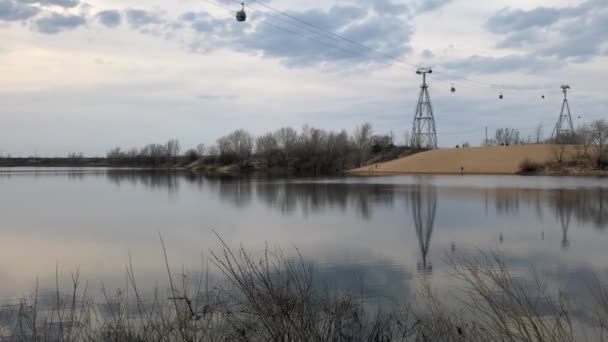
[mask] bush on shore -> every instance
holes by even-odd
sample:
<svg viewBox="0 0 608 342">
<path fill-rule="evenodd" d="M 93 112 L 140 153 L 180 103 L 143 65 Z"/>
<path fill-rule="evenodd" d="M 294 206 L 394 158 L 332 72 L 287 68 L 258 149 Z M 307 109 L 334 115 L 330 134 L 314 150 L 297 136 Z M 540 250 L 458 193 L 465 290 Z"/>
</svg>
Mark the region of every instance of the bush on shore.
<svg viewBox="0 0 608 342">
<path fill-rule="evenodd" d="M 521 162 L 519 166 L 520 170 L 521 173 L 528 174 L 536 173 L 542 170 L 543 166 L 539 163 L 533 161 L 529 159 L 526 159 Z"/>
</svg>

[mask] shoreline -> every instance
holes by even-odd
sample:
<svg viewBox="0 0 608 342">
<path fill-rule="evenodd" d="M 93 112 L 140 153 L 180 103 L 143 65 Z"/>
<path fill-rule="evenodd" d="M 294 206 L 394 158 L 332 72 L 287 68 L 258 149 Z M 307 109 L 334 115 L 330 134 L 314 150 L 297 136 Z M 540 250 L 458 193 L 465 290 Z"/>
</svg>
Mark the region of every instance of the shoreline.
<svg viewBox="0 0 608 342">
<path fill-rule="evenodd" d="M 531 173 L 525 173 L 521 172 L 515 173 L 500 173 L 478 172 L 467 172 L 461 173 L 451 172 L 394 172 L 388 171 L 368 173 L 359 171 L 354 171 L 350 170 L 345 172 L 345 175 L 364 177 L 387 176 L 409 176 L 407 175 L 416 176 L 424 175 L 431 176 L 527 176 L 531 177 L 536 176 L 570 177 L 608 177 L 608 171 L 589 171 L 573 173 L 569 172 L 560 172 L 546 171 Z"/>
</svg>

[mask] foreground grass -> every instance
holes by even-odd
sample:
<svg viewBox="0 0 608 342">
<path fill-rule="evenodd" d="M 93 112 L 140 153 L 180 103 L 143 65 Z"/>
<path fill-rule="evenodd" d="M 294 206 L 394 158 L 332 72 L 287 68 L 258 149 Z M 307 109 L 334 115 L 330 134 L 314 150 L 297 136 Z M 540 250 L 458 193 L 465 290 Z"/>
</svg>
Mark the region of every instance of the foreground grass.
<svg viewBox="0 0 608 342">
<path fill-rule="evenodd" d="M 202 272 L 194 282 L 185 275 L 173 275 L 165 253 L 165 266 L 171 286 L 167 291 L 157 290 L 151 300 L 143 298 L 130 262 L 126 272 L 129 286 L 111 295 L 104 291 L 105 303 L 95 303 L 87 294 L 87 284 L 83 284 L 75 274 L 69 294 L 61 294 L 58 287 L 53 303 L 41 304 L 37 290 L 31 299 L 22 299 L 19 306 L 11 311 L 0 333 L 0 341 L 283 341 L 375 341 L 380 342 L 403 341 L 573 341 L 582 339 L 576 333 L 565 293 L 549 294 L 533 273 L 533 283 L 524 284 L 511 275 L 499 257 L 485 255 L 475 258 L 447 259 L 452 276 L 462 282 L 465 294 L 459 307 L 454 309 L 442 303 L 428 284 L 424 284 L 415 303 L 394 312 L 371 311 L 360 298 L 348 293 L 336 293 L 313 286 L 314 271 L 301 258 L 287 258 L 279 251 L 268 250 L 259 258 L 254 258 L 243 249 L 233 251 L 221 240 L 220 252 L 212 253 L 211 262 L 225 275 L 225 282 L 212 286 L 207 272 Z M 601 340 L 608 315 L 608 293 L 602 288 L 595 290 L 596 334 Z"/>
</svg>

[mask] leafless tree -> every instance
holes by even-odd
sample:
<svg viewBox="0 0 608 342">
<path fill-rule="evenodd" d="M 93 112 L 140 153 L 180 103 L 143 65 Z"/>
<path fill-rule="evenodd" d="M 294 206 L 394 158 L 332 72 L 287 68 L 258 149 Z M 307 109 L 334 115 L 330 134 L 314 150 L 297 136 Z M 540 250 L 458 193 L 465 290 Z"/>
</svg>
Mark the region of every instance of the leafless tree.
<svg viewBox="0 0 608 342">
<path fill-rule="evenodd" d="M 519 130 L 508 128 L 501 128 L 496 130 L 495 137 L 495 143 L 498 145 L 515 145 L 520 143 L 520 134 Z"/>
<path fill-rule="evenodd" d="M 283 127 L 276 131 L 274 135 L 277 141 L 278 147 L 279 149 L 280 165 L 284 167 L 288 166 L 290 158 L 292 158 L 296 150 L 298 142 L 298 134 L 294 128 L 288 127 Z"/>
<path fill-rule="evenodd" d="M 404 144 L 405 147 L 409 147 L 409 145 L 411 141 L 411 136 L 409 130 L 405 130 L 403 134 Z"/>
<path fill-rule="evenodd" d="M 178 157 L 181 151 L 181 146 L 179 141 L 175 139 L 170 139 L 166 144 L 166 151 L 169 157 L 174 158 Z"/>
<path fill-rule="evenodd" d="M 206 148 L 205 144 L 201 143 L 202 144 L 198 144 L 196 148 L 196 151 L 199 156 L 199 157 L 203 157 L 205 154 Z"/>
<path fill-rule="evenodd" d="M 217 146 L 218 155 L 220 156 L 224 156 L 232 152 L 230 142 L 226 135 L 217 139 L 216 148 Z"/>
<path fill-rule="evenodd" d="M 356 128 L 353 134 L 353 140 L 358 152 L 357 166 L 361 166 L 362 163 L 367 156 L 368 153 L 371 146 L 371 137 L 373 133 L 373 129 L 371 123 L 365 123 Z"/>
<path fill-rule="evenodd" d="M 272 163 L 273 159 L 276 155 L 278 150 L 278 144 L 277 140 L 272 133 L 268 133 L 262 136 L 261 136 L 256 139 L 256 153 L 265 160 L 268 167 L 272 167 Z"/>
<path fill-rule="evenodd" d="M 250 158 L 253 151 L 254 143 L 254 139 L 250 133 L 243 129 L 239 129 L 231 133 L 228 137 L 231 144 L 238 158 L 245 163 L 249 161 Z"/>
<path fill-rule="evenodd" d="M 608 122 L 604 119 L 594 121 L 591 125 L 592 131 L 592 140 L 597 150 L 597 166 L 601 167 L 606 157 L 605 154 L 605 147 L 608 140 Z"/>
<path fill-rule="evenodd" d="M 219 157 L 220 153 L 218 146 L 219 145 L 213 145 L 209 147 L 207 151 L 208 156 L 212 158 L 212 159 L 216 159 Z"/>
</svg>

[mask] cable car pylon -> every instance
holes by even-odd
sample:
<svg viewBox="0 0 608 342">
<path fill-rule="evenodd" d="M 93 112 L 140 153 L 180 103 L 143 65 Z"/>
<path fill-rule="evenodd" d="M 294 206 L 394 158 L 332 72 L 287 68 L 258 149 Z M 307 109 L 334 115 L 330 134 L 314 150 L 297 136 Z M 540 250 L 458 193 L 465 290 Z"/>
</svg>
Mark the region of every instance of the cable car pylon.
<svg viewBox="0 0 608 342">
<path fill-rule="evenodd" d="M 413 124 L 411 145 L 416 148 L 435 149 L 437 148 L 437 137 L 433 109 L 428 90 L 428 86 L 426 82 L 426 75 L 432 73 L 432 68 L 419 68 L 416 73 L 423 76 L 423 82 L 422 84 Z"/>
<path fill-rule="evenodd" d="M 561 87 L 564 95 L 564 99 L 562 105 L 562 107 L 559 118 L 552 135 L 552 140 L 556 141 L 570 138 L 574 135 L 574 131 L 573 122 L 571 117 L 571 113 L 567 97 L 568 90 L 571 89 L 569 85 L 562 85 Z"/>
</svg>

